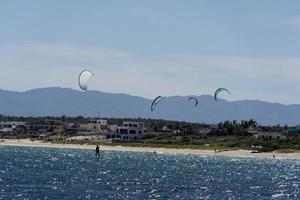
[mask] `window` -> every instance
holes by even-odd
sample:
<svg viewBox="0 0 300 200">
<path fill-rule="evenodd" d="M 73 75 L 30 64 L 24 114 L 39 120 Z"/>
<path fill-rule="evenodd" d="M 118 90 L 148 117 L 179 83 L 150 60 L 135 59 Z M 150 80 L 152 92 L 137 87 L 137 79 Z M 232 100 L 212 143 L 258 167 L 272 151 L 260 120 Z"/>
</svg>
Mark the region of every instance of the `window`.
<svg viewBox="0 0 300 200">
<path fill-rule="evenodd" d="M 134 130 L 130 130 L 130 134 L 136 134 L 136 131 Z"/>
<path fill-rule="evenodd" d="M 133 127 L 138 127 L 138 125 L 136 124 L 134 124 Z"/>
<path fill-rule="evenodd" d="M 129 124 L 129 127 L 132 127 L 132 124 Z"/>
<path fill-rule="evenodd" d="M 120 129 L 120 133 L 123 134 L 128 134 L 128 130 L 126 129 Z"/>
</svg>

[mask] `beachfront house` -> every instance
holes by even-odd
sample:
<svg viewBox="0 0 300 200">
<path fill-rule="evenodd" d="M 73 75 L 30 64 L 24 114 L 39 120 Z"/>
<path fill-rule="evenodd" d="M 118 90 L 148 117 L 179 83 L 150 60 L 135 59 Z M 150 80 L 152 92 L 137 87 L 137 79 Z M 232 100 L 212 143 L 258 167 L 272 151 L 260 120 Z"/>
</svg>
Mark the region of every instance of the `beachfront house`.
<svg viewBox="0 0 300 200">
<path fill-rule="evenodd" d="M 20 132 L 20 134 L 24 134 L 24 129 L 25 131 L 24 127 L 26 123 L 24 122 L 20 122 L 11 121 L 7 122 L 0 122 L 0 133 L 3 135 L 14 135 L 18 134 L 19 130 Z"/>
<path fill-rule="evenodd" d="M 11 121 L 9 122 L 0 122 L 0 131 L 3 132 L 13 132 L 18 126 L 25 125 L 25 122 L 17 122 Z"/>
<path fill-rule="evenodd" d="M 274 139 L 281 140 L 286 139 L 286 136 L 279 132 L 259 132 L 253 136 L 255 139 L 260 140 L 270 140 Z"/>
<path fill-rule="evenodd" d="M 97 119 L 91 119 L 87 122 L 89 123 L 84 124 L 80 124 L 80 128 L 90 131 L 100 131 L 106 128 L 107 126 L 107 120 Z"/>
<path fill-rule="evenodd" d="M 110 131 L 105 134 L 107 139 L 113 140 L 114 141 L 134 141 L 143 139 L 147 131 L 144 125 L 144 123 L 136 122 L 123 122 L 122 125 L 116 125 L 110 126 L 111 131 Z"/>
<path fill-rule="evenodd" d="M 36 120 L 38 121 L 33 121 L 26 124 L 26 126 L 28 133 L 31 137 L 39 137 L 39 135 L 43 135 L 44 137 L 45 133 L 47 136 L 53 135 L 60 134 L 64 133 L 64 124 L 59 120 Z"/>
<path fill-rule="evenodd" d="M 102 133 L 107 127 L 107 120 L 97 119 L 92 119 L 87 122 L 89 123 L 81 124 L 80 124 L 79 128 L 79 132 L 86 133 L 86 134 L 95 133 L 93 134 Z"/>
</svg>

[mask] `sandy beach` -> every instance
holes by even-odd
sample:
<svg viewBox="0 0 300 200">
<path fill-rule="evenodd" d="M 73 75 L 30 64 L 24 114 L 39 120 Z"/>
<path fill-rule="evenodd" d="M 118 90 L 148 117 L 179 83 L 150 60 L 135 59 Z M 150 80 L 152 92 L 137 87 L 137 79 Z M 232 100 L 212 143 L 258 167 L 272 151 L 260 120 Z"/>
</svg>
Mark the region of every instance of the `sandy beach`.
<svg viewBox="0 0 300 200">
<path fill-rule="evenodd" d="M 225 152 L 216 153 L 211 150 L 204 150 L 182 149 L 156 148 L 144 147 L 136 147 L 114 146 L 109 146 L 101 145 L 101 151 L 115 151 L 138 152 L 149 152 L 151 153 L 155 151 L 158 153 L 177 154 L 190 154 L 206 156 L 224 156 L 241 157 L 264 158 L 269 158 L 273 159 L 273 155 L 275 155 L 277 159 L 300 159 L 300 153 L 280 153 L 274 152 L 254 154 L 249 151 L 245 150 L 223 151 Z M 6 139 L 0 142 L 0 146 L 12 146 L 29 147 L 52 148 L 62 148 L 83 149 L 87 149 L 94 150 L 96 146 L 92 145 L 66 144 L 56 144 L 47 142 L 37 141 L 32 141 L 28 139 L 17 140 L 13 139 Z"/>
</svg>

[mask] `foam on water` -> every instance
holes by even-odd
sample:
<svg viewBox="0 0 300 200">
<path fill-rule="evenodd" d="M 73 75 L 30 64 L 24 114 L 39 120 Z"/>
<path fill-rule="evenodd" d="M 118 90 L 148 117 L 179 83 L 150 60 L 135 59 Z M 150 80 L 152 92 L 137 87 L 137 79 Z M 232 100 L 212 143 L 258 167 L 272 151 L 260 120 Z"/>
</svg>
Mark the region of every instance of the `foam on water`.
<svg viewBox="0 0 300 200">
<path fill-rule="evenodd" d="M 120 152 L 102 152 L 100 159 L 95 158 L 94 151 L 88 150 L 56 149 L 46 148 L 0 147 L 0 199 L 129 199 L 299 199 L 300 189 L 300 161 L 245 158 L 216 157 L 212 156 L 180 155 L 142 153 Z"/>
</svg>

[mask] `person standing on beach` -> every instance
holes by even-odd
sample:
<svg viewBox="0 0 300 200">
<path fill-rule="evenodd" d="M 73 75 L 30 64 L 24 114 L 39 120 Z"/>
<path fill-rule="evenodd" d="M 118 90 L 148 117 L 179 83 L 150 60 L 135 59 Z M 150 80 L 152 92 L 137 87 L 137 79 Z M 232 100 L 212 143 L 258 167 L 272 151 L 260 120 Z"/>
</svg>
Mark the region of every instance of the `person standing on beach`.
<svg viewBox="0 0 300 200">
<path fill-rule="evenodd" d="M 96 151 L 96 156 L 99 157 L 100 153 L 100 148 L 98 144 L 96 147 L 95 153 Z"/>
</svg>

